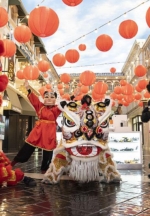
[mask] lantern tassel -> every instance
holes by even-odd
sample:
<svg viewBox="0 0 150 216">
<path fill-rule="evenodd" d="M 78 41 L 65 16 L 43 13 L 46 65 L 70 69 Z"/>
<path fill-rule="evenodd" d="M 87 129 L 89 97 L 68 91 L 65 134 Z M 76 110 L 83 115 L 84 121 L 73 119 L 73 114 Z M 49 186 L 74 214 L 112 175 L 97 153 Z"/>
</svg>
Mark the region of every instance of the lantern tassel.
<svg viewBox="0 0 150 216">
<path fill-rule="evenodd" d="M 4 52 L 4 44 L 2 40 L 0 40 L 0 57 Z"/>
</svg>

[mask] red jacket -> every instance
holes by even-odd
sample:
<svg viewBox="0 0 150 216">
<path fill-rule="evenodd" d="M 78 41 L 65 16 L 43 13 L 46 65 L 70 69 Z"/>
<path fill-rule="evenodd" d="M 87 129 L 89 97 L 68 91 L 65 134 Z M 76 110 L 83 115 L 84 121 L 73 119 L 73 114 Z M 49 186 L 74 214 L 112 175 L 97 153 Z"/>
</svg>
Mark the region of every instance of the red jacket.
<svg viewBox="0 0 150 216">
<path fill-rule="evenodd" d="M 46 106 L 42 103 L 40 102 L 38 98 L 35 94 L 31 92 L 28 96 L 29 99 L 31 103 L 35 109 L 39 119 L 36 123 L 34 127 L 26 140 L 27 143 L 36 147 L 46 150 L 50 151 L 56 148 L 56 143 L 57 145 L 56 138 L 56 127 L 57 125 L 56 120 L 58 116 L 59 116 L 61 112 L 58 108 L 57 106 Z"/>
</svg>

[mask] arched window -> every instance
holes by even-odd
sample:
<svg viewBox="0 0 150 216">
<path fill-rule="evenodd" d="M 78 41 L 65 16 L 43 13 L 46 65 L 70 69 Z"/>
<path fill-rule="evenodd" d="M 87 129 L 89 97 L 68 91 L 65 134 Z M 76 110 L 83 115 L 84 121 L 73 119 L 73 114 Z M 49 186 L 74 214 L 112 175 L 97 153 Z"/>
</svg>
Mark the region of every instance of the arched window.
<svg viewBox="0 0 150 216">
<path fill-rule="evenodd" d="M 113 84 L 109 81 L 105 83 L 108 85 L 108 90 L 112 91 L 113 89 Z"/>
</svg>

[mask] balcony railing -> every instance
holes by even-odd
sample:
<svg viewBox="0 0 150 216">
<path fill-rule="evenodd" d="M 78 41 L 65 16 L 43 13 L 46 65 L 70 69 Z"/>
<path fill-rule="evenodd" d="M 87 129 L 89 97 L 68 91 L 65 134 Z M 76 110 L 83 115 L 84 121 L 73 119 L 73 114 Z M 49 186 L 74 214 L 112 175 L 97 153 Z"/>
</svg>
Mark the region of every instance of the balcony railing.
<svg viewBox="0 0 150 216">
<path fill-rule="evenodd" d="M 117 73 L 112 74 L 114 73 L 95 73 L 96 77 L 110 76 L 114 77 L 118 76 L 119 77 L 124 76 L 124 74 L 120 72 L 119 74 L 119 72 Z M 80 75 L 80 73 L 72 73 L 71 76 L 74 77 L 79 77 Z"/>
</svg>

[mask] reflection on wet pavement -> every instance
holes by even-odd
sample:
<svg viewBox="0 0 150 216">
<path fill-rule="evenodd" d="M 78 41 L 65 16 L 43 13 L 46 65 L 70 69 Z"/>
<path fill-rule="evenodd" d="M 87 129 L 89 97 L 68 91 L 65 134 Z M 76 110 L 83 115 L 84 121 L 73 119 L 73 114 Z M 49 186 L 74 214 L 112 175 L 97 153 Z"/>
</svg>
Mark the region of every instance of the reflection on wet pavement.
<svg viewBox="0 0 150 216">
<path fill-rule="evenodd" d="M 39 174 L 39 179 L 36 179 L 37 183 L 37 187 L 30 188 L 21 183 L 14 187 L 0 188 L 0 216 L 31 216 L 35 215 L 40 216 L 113 216 L 135 215 L 146 216 L 150 215 L 150 181 L 146 176 L 148 172 L 149 155 L 144 157 L 143 170 L 120 170 L 123 181 L 119 184 L 102 184 L 98 182 L 92 182 L 83 184 L 75 181 L 67 180 L 61 180 L 59 184 L 55 185 L 46 185 L 41 183 L 40 174 L 41 155 L 37 152 L 27 163 L 15 165 L 21 168 L 25 172 L 34 176 L 33 173 Z M 9 153 L 7 156 L 12 159 L 14 155 Z"/>
</svg>

